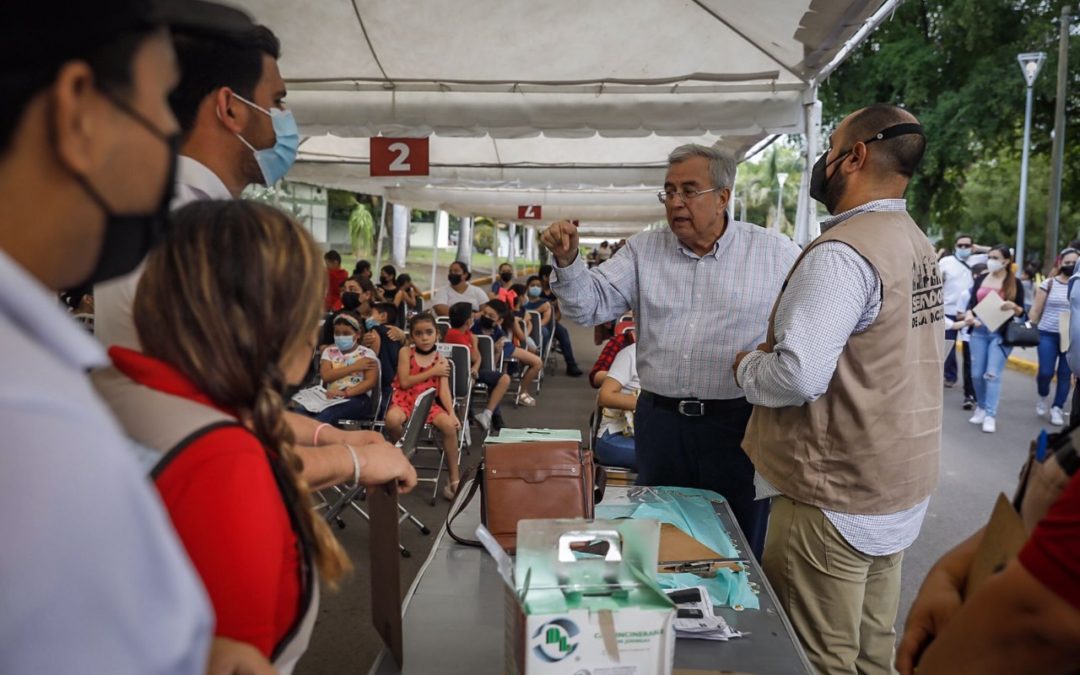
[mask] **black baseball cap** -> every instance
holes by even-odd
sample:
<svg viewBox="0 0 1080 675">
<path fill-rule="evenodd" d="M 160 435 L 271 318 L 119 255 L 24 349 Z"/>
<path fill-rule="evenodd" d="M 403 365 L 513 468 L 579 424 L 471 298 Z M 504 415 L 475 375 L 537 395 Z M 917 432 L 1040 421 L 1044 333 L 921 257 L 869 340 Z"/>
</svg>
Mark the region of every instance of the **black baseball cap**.
<svg viewBox="0 0 1080 675">
<path fill-rule="evenodd" d="M 16 78 L 55 71 L 62 63 L 90 55 L 97 49 L 127 35 L 161 27 L 169 27 L 175 31 L 225 36 L 242 35 L 256 28 L 253 21 L 245 12 L 223 4 L 201 0 L 67 0 L 60 2 L 41 0 L 17 0 L 4 9 L 3 27 L 0 31 L 0 79 Z"/>
</svg>

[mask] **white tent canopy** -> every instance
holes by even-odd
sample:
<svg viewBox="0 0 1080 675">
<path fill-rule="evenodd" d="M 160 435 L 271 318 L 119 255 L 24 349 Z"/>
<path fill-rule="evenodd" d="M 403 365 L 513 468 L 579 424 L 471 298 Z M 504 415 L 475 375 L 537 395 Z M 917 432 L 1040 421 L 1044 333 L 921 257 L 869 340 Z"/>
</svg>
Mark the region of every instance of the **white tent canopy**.
<svg viewBox="0 0 1080 675">
<path fill-rule="evenodd" d="M 590 198 L 600 220 L 621 221 L 629 207 L 623 187 L 659 187 L 665 154 L 681 142 L 719 143 L 741 155 L 759 140 L 775 134 L 804 133 L 818 83 L 901 0 L 662 0 L 630 3 L 625 0 L 471 0 L 462 3 L 433 0 L 324 0 L 302 3 L 291 0 L 238 0 L 259 21 L 272 27 L 283 41 L 281 68 L 289 87 L 289 103 L 309 140 L 291 178 L 366 192 L 433 190 L 440 188 L 483 188 L 491 203 L 472 195 L 467 204 L 480 215 L 505 202 L 499 192 L 538 189 L 603 188 L 611 195 L 594 192 Z M 431 177 L 374 183 L 368 176 L 365 138 L 377 136 L 431 136 Z M 444 195 L 433 195 L 416 202 L 458 207 Z"/>
</svg>

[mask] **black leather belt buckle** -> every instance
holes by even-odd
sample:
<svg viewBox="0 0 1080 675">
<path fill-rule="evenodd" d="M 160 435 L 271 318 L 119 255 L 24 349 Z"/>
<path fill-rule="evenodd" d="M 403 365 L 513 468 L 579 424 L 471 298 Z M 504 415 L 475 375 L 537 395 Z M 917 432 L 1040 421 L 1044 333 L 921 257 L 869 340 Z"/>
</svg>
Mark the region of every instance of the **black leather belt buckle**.
<svg viewBox="0 0 1080 675">
<path fill-rule="evenodd" d="M 689 417 L 700 417 L 705 415 L 705 402 L 698 400 L 684 400 L 679 401 L 677 409 L 680 414 Z"/>
</svg>

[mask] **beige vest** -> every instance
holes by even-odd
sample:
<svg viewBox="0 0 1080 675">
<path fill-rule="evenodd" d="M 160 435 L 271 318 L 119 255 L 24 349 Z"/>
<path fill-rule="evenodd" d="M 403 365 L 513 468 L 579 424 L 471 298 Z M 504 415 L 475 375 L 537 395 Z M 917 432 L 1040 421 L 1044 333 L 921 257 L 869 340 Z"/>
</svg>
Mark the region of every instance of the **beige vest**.
<svg viewBox="0 0 1080 675">
<path fill-rule="evenodd" d="M 908 214 L 901 212 L 873 212 L 857 215 L 828 230 L 804 252 L 825 241 L 841 241 L 851 246 L 875 268 L 882 281 L 882 304 L 877 318 L 865 332 L 850 336 L 825 395 L 799 407 L 773 408 L 755 406 L 742 446 L 760 474 L 791 499 L 829 510 L 864 515 L 891 514 L 910 508 L 927 498 L 937 484 L 941 439 L 944 326 L 942 282 L 934 249 Z M 775 305 L 766 341 L 774 345 Z M 834 293 L 844 293 L 843 280 L 838 280 Z"/>
</svg>

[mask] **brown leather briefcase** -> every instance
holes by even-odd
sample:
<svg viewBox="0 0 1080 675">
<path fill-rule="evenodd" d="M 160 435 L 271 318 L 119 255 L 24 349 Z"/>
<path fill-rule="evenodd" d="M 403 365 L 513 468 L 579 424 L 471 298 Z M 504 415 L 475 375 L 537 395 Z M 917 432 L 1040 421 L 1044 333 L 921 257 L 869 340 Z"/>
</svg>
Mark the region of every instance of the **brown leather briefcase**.
<svg viewBox="0 0 1080 675">
<path fill-rule="evenodd" d="M 594 504 L 602 498 L 605 481 L 603 467 L 595 466 L 591 451 L 583 450 L 578 442 L 558 441 L 491 444 L 485 447 L 484 458 L 476 468 L 467 494 L 447 516 L 447 532 L 459 543 L 476 546 L 480 545 L 478 541 L 458 536 L 452 529 L 453 522 L 479 491 L 481 496 L 481 520 L 504 549 L 511 553 L 516 549 L 517 522 L 523 519 L 594 518 Z"/>
</svg>

